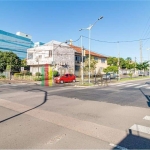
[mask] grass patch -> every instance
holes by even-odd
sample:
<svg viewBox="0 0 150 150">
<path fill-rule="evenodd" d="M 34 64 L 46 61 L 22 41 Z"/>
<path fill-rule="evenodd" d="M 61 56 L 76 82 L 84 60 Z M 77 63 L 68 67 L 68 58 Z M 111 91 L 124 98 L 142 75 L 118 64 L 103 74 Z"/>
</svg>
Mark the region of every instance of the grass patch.
<svg viewBox="0 0 150 150">
<path fill-rule="evenodd" d="M 120 79 L 119 83 L 120 82 L 125 81 L 130 81 L 143 79 L 149 79 L 150 77 L 135 77 L 131 78 L 124 78 Z"/>
</svg>

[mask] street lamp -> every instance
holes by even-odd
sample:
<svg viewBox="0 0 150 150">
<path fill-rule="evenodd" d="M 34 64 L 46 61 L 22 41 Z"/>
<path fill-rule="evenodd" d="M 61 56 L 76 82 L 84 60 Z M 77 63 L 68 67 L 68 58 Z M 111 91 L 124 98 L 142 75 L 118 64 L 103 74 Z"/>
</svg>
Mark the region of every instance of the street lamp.
<svg viewBox="0 0 150 150">
<path fill-rule="evenodd" d="M 150 54 L 148 55 L 149 57 L 149 78 L 150 76 Z M 150 48 L 146 49 L 149 50 L 150 50 Z"/>
<path fill-rule="evenodd" d="M 87 28 L 82 28 L 78 31 L 86 30 L 89 30 L 89 84 L 90 82 L 90 42 L 91 30 L 94 25 L 101 19 L 103 19 L 103 16 L 100 17 L 95 21 L 93 25 L 91 25 Z"/>
</svg>

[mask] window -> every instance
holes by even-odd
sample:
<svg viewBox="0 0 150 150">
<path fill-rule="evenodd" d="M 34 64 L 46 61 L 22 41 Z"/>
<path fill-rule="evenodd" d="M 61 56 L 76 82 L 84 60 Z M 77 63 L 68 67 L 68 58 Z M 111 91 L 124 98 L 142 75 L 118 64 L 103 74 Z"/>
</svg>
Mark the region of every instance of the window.
<svg viewBox="0 0 150 150">
<path fill-rule="evenodd" d="M 78 71 L 80 70 L 80 66 L 75 66 L 75 70 Z"/>
<path fill-rule="evenodd" d="M 101 63 L 105 63 L 105 58 L 101 58 Z"/>
<path fill-rule="evenodd" d="M 49 57 L 52 57 L 52 50 L 49 50 Z"/>
<path fill-rule="evenodd" d="M 98 60 L 98 57 L 94 57 L 94 60 Z"/>
<path fill-rule="evenodd" d="M 28 53 L 28 59 L 33 59 L 33 53 Z"/>
<path fill-rule="evenodd" d="M 81 60 L 81 56 L 75 56 L 75 60 L 78 64 Z"/>
</svg>

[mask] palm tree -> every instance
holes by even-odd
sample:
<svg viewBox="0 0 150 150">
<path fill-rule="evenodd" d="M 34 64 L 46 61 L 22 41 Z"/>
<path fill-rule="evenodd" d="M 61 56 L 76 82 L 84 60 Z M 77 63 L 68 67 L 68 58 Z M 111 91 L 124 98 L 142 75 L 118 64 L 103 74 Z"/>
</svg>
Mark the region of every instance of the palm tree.
<svg viewBox="0 0 150 150">
<path fill-rule="evenodd" d="M 145 70 L 148 70 L 149 65 L 149 61 L 145 61 L 145 62 L 137 64 L 136 67 L 137 69 L 141 71 L 142 69 L 145 74 Z"/>
</svg>

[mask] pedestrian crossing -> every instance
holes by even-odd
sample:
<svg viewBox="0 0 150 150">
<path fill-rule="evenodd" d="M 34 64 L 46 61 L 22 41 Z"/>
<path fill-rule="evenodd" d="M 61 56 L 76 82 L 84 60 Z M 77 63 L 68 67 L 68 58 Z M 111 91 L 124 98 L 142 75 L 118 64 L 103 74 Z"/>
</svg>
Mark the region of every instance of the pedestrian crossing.
<svg viewBox="0 0 150 150">
<path fill-rule="evenodd" d="M 148 84 L 146 84 L 142 83 L 144 84 L 132 83 L 119 83 L 115 84 L 110 84 L 108 85 L 115 87 L 113 86 L 120 88 L 135 88 L 136 89 L 141 88 L 150 89 L 150 85 Z"/>
<path fill-rule="evenodd" d="M 130 129 L 136 131 L 140 133 L 140 132 L 143 133 L 150 135 L 150 127 L 148 126 L 141 125 L 135 124 L 131 126 Z M 150 116 L 145 116 L 143 119 L 147 121 L 150 121 Z"/>
</svg>

